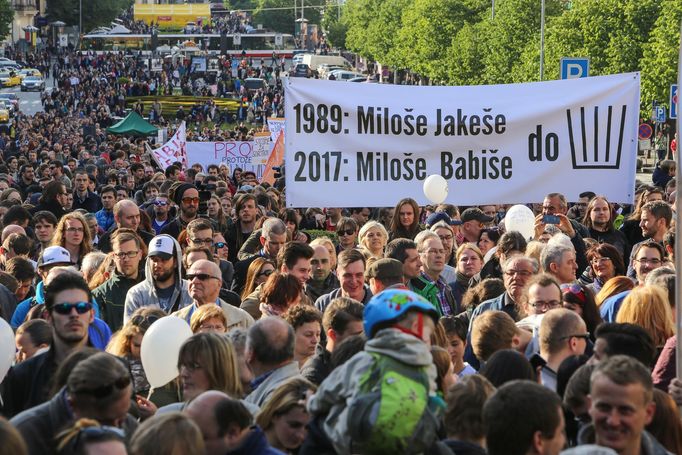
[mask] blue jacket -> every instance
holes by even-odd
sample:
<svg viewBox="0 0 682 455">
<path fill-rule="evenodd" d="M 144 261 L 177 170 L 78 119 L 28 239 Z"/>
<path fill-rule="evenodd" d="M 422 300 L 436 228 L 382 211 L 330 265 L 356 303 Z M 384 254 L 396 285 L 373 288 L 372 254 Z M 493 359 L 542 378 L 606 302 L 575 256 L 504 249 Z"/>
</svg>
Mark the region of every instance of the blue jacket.
<svg viewBox="0 0 682 455">
<path fill-rule="evenodd" d="M 250 430 L 248 435 L 240 447 L 234 449 L 227 452 L 226 455 L 283 455 L 282 452 L 270 446 L 261 428 L 256 425 L 254 425 Z"/>
<path fill-rule="evenodd" d="M 113 226 L 115 221 L 113 214 L 113 210 L 107 211 L 103 208 L 96 212 L 95 215 L 98 224 L 103 231 L 107 231 Z"/>
<path fill-rule="evenodd" d="M 600 315 L 604 322 L 616 322 L 616 317 L 621 306 L 624 300 L 631 291 L 627 290 L 606 299 L 600 307 Z"/>
</svg>

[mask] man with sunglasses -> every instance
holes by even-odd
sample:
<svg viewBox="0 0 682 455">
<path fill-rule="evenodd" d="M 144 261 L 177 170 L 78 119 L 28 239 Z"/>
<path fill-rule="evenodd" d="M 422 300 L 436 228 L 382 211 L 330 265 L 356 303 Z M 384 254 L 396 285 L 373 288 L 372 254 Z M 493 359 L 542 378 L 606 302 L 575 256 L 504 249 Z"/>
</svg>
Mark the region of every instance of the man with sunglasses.
<svg viewBox="0 0 682 455">
<path fill-rule="evenodd" d="M 180 234 L 187 226 L 191 221 L 197 218 L 198 210 L 200 201 L 198 189 L 192 184 L 186 183 L 182 183 L 176 187 L 174 194 L 171 190 L 173 196 L 173 200 L 179 209 L 177 217 L 161 229 L 161 234 L 167 234 L 177 239 Z"/>
<path fill-rule="evenodd" d="M 124 303 L 129 290 L 143 279 L 139 268 L 142 257 L 142 240 L 135 232 L 129 229 L 121 228 L 114 233 L 112 240 L 115 268 L 109 279 L 93 291 L 93 295 L 100 306 L 102 318 L 114 332 L 118 330 L 123 326 Z"/>
<path fill-rule="evenodd" d="M 545 362 L 541 370 L 541 380 L 543 385 L 551 390 L 556 391 L 557 372 L 562 362 L 567 358 L 584 354 L 590 335 L 587 331 L 585 323 L 577 313 L 563 308 L 556 308 L 546 312 L 542 318 L 539 331 L 540 356 Z"/>
<path fill-rule="evenodd" d="M 227 330 L 238 328 L 247 329 L 254 324 L 254 320 L 249 313 L 244 310 L 230 304 L 219 298 L 222 281 L 222 277 L 219 267 L 214 262 L 204 259 L 200 259 L 192 264 L 187 273 L 187 279 L 189 283 L 189 293 L 192 299 L 192 304 L 172 314 L 174 316 L 184 319 L 189 323 L 193 313 L 202 305 L 217 305 L 222 309 L 227 321 Z"/>
<path fill-rule="evenodd" d="M 58 367 L 68 355 L 87 346 L 89 342 L 89 327 L 95 318 L 92 302 L 92 295 L 85 281 L 78 274 L 67 272 L 55 276 L 45 288 L 45 307 L 47 311 L 47 319 L 53 329 L 53 343 L 48 351 L 23 362 L 12 369 L 3 383 L 3 415 L 10 417 L 24 410 L 42 403 L 49 398 L 49 390 Z"/>
<path fill-rule="evenodd" d="M 154 200 L 153 204 L 153 208 L 152 227 L 154 230 L 156 235 L 159 235 L 165 226 L 170 223 L 169 214 L 170 207 L 170 203 L 167 194 L 163 193 L 157 196 Z"/>
</svg>

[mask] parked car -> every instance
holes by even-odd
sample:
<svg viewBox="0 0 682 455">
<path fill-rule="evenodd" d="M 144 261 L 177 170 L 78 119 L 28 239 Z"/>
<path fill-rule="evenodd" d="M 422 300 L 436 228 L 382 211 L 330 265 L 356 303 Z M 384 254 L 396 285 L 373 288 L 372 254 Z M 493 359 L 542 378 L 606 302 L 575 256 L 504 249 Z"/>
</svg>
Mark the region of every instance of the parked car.
<svg viewBox="0 0 682 455">
<path fill-rule="evenodd" d="M 260 89 L 267 89 L 267 84 L 265 80 L 260 78 L 246 78 L 243 83 L 248 91 L 256 91 Z"/>
<path fill-rule="evenodd" d="M 21 91 L 30 91 L 34 90 L 43 91 L 45 88 L 45 82 L 43 78 L 39 76 L 25 76 L 21 83 Z"/>
<path fill-rule="evenodd" d="M 30 76 L 35 76 L 42 77 L 42 75 L 40 71 L 34 68 L 30 68 L 26 69 L 22 69 L 18 71 L 17 75 L 23 80 L 25 77 Z"/>
<path fill-rule="evenodd" d="M 345 70 L 335 70 L 330 73 L 330 79 L 332 75 L 334 78 L 334 80 L 347 81 L 351 79 L 361 77 L 365 77 L 361 74 Z"/>
</svg>

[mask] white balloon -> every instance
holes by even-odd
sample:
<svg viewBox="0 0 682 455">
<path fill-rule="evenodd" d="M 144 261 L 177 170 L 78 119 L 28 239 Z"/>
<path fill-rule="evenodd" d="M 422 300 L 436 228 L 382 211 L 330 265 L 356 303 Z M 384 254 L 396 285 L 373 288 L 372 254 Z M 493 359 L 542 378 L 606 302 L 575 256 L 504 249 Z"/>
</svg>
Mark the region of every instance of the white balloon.
<svg viewBox="0 0 682 455">
<path fill-rule="evenodd" d="M 433 174 L 426 178 L 423 185 L 423 192 L 427 199 L 434 204 L 440 204 L 446 200 L 448 193 L 448 185 L 446 180 L 441 175 Z"/>
<path fill-rule="evenodd" d="M 530 208 L 524 205 L 519 204 L 511 207 L 507 212 L 504 221 L 505 229 L 507 232 L 516 231 L 522 234 L 526 240 L 533 238 L 534 234 L 535 216 Z"/>
<path fill-rule="evenodd" d="M 16 350 L 15 345 L 15 338 L 14 333 L 11 327 L 4 319 L 0 318 L 0 381 L 2 381 L 12 365 L 15 358 L 15 354 Z"/>
<path fill-rule="evenodd" d="M 146 332 L 143 338 L 141 348 L 141 359 L 148 382 L 152 388 L 161 387 L 177 377 L 179 373 L 177 367 L 179 352 L 183 343 L 193 335 L 189 325 L 184 319 L 173 316 L 169 316 L 156 320 Z"/>
</svg>

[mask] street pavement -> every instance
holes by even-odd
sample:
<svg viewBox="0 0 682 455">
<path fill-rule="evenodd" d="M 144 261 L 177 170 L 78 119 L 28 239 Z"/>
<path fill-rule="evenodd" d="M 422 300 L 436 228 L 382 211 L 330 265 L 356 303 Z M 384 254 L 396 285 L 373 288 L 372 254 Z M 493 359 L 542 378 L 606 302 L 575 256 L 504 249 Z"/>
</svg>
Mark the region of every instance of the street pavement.
<svg viewBox="0 0 682 455">
<path fill-rule="evenodd" d="M 30 115 L 43 111 L 43 107 L 41 101 L 41 92 L 37 91 L 25 92 L 21 92 L 19 86 L 13 87 L 0 89 L 0 93 L 15 93 L 19 99 L 19 108 L 21 112 Z M 46 86 L 50 87 L 49 82 Z"/>
</svg>

